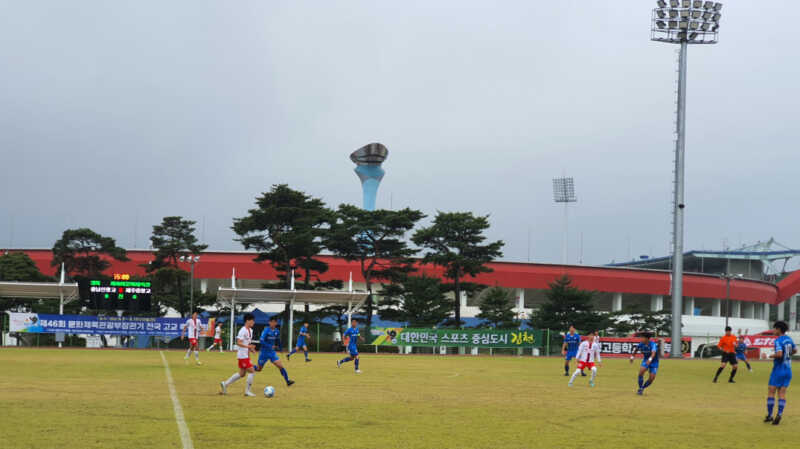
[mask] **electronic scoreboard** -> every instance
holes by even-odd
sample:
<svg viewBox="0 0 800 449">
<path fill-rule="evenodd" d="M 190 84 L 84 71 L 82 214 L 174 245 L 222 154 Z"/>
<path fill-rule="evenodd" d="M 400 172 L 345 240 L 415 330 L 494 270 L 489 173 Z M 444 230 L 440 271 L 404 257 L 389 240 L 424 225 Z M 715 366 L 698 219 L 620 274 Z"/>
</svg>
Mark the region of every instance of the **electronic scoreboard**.
<svg viewBox="0 0 800 449">
<path fill-rule="evenodd" d="M 152 293 L 150 281 L 141 281 L 131 280 L 130 274 L 114 274 L 112 280 L 90 280 L 89 285 L 90 297 L 96 309 L 138 311 L 149 311 L 151 302 Z"/>
</svg>

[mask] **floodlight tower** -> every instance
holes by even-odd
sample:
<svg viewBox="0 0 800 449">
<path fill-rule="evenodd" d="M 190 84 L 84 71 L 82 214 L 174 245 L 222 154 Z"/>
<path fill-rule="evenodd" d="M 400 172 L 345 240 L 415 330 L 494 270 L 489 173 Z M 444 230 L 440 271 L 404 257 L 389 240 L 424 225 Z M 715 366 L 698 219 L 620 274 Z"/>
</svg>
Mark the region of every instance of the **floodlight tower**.
<svg viewBox="0 0 800 449">
<path fill-rule="evenodd" d="M 685 143 L 687 49 L 689 44 L 714 44 L 718 42 L 718 33 L 722 4 L 718 2 L 695 0 L 657 0 L 657 8 L 652 10 L 651 25 L 651 40 L 680 45 L 678 89 L 677 96 L 677 110 L 675 152 L 673 222 L 672 304 L 671 355 L 675 357 L 681 357 L 681 334 L 683 270 L 684 198 L 684 165 Z"/>
<path fill-rule="evenodd" d="M 570 177 L 553 178 L 553 193 L 555 203 L 564 203 L 564 223 L 562 249 L 562 264 L 567 264 L 568 246 L 568 207 L 569 203 L 577 202 L 574 185 L 574 178 Z"/>
<path fill-rule="evenodd" d="M 363 197 L 363 209 L 371 211 L 375 210 L 376 196 L 379 185 L 385 173 L 381 166 L 388 156 L 388 150 L 383 144 L 377 143 L 371 143 L 351 153 L 350 158 L 357 166 L 354 171 L 358 176 L 362 183 Z"/>
</svg>

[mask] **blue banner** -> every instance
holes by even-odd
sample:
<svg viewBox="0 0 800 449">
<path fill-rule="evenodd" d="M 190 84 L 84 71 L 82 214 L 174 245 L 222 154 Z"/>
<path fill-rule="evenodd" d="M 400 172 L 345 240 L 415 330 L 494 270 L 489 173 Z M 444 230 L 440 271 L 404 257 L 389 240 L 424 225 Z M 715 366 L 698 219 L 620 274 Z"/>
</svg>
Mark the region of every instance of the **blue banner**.
<svg viewBox="0 0 800 449">
<path fill-rule="evenodd" d="M 70 315 L 60 315 L 25 313 L 11 313 L 10 332 L 82 334 L 127 335 L 180 337 L 181 328 L 185 320 L 181 318 L 131 317 Z"/>
</svg>

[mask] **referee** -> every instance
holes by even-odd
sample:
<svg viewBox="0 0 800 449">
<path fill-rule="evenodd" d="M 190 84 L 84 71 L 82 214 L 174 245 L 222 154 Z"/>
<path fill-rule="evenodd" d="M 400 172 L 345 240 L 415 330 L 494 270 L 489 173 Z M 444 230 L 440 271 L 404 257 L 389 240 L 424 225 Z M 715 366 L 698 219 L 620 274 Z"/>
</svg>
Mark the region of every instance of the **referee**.
<svg viewBox="0 0 800 449">
<path fill-rule="evenodd" d="M 732 328 L 728 325 L 725 329 L 725 334 L 719 341 L 718 346 L 722 352 L 721 364 L 716 373 L 713 382 L 717 383 L 718 378 L 728 363 L 731 365 L 731 373 L 728 383 L 735 383 L 734 378 L 738 368 L 738 362 L 736 357 L 735 350 L 737 339 L 732 333 Z"/>
</svg>

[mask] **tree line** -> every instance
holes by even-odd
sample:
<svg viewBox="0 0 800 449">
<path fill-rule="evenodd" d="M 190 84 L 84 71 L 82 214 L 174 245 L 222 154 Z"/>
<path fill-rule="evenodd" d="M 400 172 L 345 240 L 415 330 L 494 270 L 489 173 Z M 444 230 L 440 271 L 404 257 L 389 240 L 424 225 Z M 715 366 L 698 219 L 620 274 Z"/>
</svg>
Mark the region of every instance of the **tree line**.
<svg viewBox="0 0 800 449">
<path fill-rule="evenodd" d="M 427 215 L 413 209 L 368 211 L 346 203 L 331 209 L 320 199 L 278 183 L 256 198 L 253 206 L 244 216 L 233 219 L 232 229 L 243 247 L 256 252 L 255 261 L 270 264 L 277 273 L 277 281 L 264 283 L 264 288 L 289 288 L 293 272 L 297 289 L 342 289 L 344 280 L 323 280 L 330 266 L 319 256 L 326 253 L 357 264 L 369 295 L 363 310 L 369 327 L 375 312 L 383 319 L 407 323 L 409 327 L 461 327 L 464 323 L 460 315 L 461 294 L 481 295 L 479 318 L 493 327 L 519 327 L 520 321 L 514 310 L 515 304 L 514 291 L 497 286 L 485 286 L 474 281 L 479 274 L 492 272 L 488 263 L 502 256 L 503 240 L 489 241 L 485 235 L 490 226 L 489 216 L 477 216 L 470 212 L 438 212 L 427 226 L 418 225 Z M 189 273 L 179 265 L 181 256 L 196 256 L 208 247 L 195 237 L 196 222 L 177 216 L 169 216 L 153 227 L 150 240 L 154 253 L 153 260 L 144 266 L 146 280 L 152 281 L 155 311 L 162 315 L 172 308 L 184 317 L 188 313 Z M 106 271 L 111 265 L 110 260 L 128 261 L 127 253 L 111 237 L 103 236 L 87 228 L 67 229 L 53 245 L 52 266 L 64 265 L 66 274 L 82 286 L 81 301 L 67 305 L 68 314 L 90 309 L 87 280 L 108 278 Z M 564 329 L 573 323 L 579 329 L 627 331 L 623 322 L 612 315 L 595 311 L 592 305 L 593 292 L 576 289 L 566 277 L 551 283 L 546 302 L 530 319 L 529 324 L 534 328 Z M 10 253 L 0 257 L 0 279 L 26 281 L 46 280 L 26 254 Z M 341 328 L 346 312 L 344 306 L 329 306 L 312 313 L 306 308 L 304 319 L 336 318 Z M 194 292 L 195 304 L 200 307 L 216 305 L 216 295 Z M 427 267 L 438 267 L 443 273 L 443 279 L 426 273 Z M 651 325 L 654 317 L 639 315 L 642 326 Z M 0 308 L 8 308 L 10 303 L 0 301 Z"/>
</svg>

